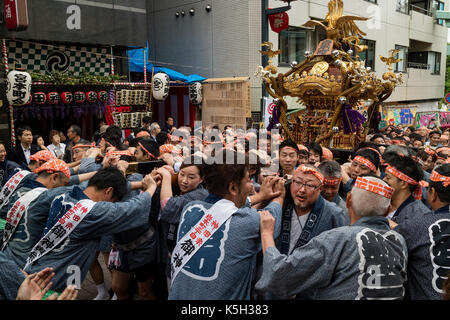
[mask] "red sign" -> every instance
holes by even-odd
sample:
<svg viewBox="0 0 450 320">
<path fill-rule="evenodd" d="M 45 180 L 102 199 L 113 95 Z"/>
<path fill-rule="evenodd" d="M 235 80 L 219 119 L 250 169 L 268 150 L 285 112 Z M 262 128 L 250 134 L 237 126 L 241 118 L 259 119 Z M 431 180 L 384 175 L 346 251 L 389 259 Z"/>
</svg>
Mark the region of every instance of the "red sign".
<svg viewBox="0 0 450 320">
<path fill-rule="evenodd" d="M 27 4 L 27 0 L 4 0 L 4 10 L 5 20 L 6 26 L 8 30 L 16 30 L 14 31 L 25 30 L 28 26 L 28 19 Z"/>
<path fill-rule="evenodd" d="M 289 24 L 289 17 L 287 13 L 285 12 L 281 12 L 283 13 L 280 13 L 269 15 L 269 20 L 271 28 L 274 32 L 279 33 L 284 30 L 288 28 Z"/>
</svg>

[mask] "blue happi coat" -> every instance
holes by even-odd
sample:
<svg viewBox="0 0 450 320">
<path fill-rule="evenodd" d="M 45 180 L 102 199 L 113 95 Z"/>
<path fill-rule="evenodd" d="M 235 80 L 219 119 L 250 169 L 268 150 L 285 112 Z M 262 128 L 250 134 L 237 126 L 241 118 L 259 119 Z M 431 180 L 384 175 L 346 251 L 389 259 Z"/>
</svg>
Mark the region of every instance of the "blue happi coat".
<svg viewBox="0 0 450 320">
<path fill-rule="evenodd" d="M 145 192 L 140 195 L 134 197 L 125 202 L 119 202 L 115 203 L 107 202 L 97 202 L 92 209 L 66 239 L 50 252 L 45 255 L 26 268 L 25 271 L 30 273 L 39 271 L 45 267 L 53 267 L 56 274 L 52 281 L 54 290 L 59 291 L 64 290 L 67 284 L 67 279 L 71 276 L 71 272 L 76 269 L 80 270 L 81 282 L 83 281 L 91 265 L 99 246 L 101 236 L 105 234 L 112 234 L 140 226 L 148 222 L 148 213 L 150 209 L 151 197 L 149 193 Z M 44 232 L 45 235 L 58 220 L 62 216 L 77 202 L 83 198 L 84 193 L 80 192 L 79 187 L 74 187 L 68 192 L 55 198 L 50 208 L 50 214 Z"/>
<path fill-rule="evenodd" d="M 251 293 L 251 283 L 255 276 L 256 264 L 256 255 L 261 250 L 260 229 L 260 216 L 257 210 L 249 207 L 242 207 L 235 212 L 192 257 L 178 274 L 172 284 L 169 294 L 169 300 L 184 300 L 188 299 L 197 300 L 241 300 L 250 299 Z M 203 201 L 193 201 L 184 207 L 180 222 L 178 234 L 178 241 L 204 216 L 206 211 L 221 199 L 217 196 L 211 194 Z M 275 227 L 275 235 L 278 235 L 280 229 L 281 207 L 277 202 L 271 202 L 264 210 L 268 210 L 276 220 Z"/>
<path fill-rule="evenodd" d="M 256 285 L 256 290 L 263 293 L 269 291 L 283 299 L 301 296 L 302 299 L 325 300 L 345 300 L 402 299 L 405 293 L 407 258 L 407 249 L 405 239 L 397 232 L 390 230 L 388 220 L 383 217 L 363 217 L 351 226 L 340 227 L 324 232 L 310 240 L 307 244 L 294 250 L 292 254 L 288 256 L 280 253 L 276 247 L 272 246 L 266 249 L 264 255 L 262 276 Z"/>
</svg>

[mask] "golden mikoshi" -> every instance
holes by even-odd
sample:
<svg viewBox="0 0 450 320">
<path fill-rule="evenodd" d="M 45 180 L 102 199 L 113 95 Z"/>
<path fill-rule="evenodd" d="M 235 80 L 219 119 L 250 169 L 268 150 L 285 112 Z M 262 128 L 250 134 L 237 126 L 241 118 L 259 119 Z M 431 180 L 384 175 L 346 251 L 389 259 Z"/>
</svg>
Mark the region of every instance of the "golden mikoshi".
<svg viewBox="0 0 450 320">
<path fill-rule="evenodd" d="M 306 51 L 304 62 L 292 64 L 291 69 L 285 74 L 278 73 L 277 67 L 273 65 L 272 59 L 281 53 L 280 49 L 274 52 L 272 43 L 266 42 L 261 45 L 269 49 L 260 52 L 268 57 L 268 64 L 265 68 L 259 66 L 256 74 L 261 76 L 267 91 L 273 98 L 277 99 L 280 110 L 280 123 L 286 136 L 298 144 L 304 144 L 315 141 L 324 147 L 345 150 L 353 150 L 364 140 L 370 128 L 375 126 L 377 122 L 374 115 L 380 109 L 381 103 L 389 97 L 397 85 L 402 83 L 402 74 L 394 74 L 392 65 L 401 61 L 395 57 L 399 50 L 391 50 L 389 57 L 379 57 L 388 67 L 388 71 L 379 80 L 371 68 L 366 68 L 363 61 L 359 60 L 359 53 L 367 49 L 367 46 L 360 45 L 360 39 L 366 34 L 358 28 L 355 21 L 365 21 L 369 18 L 343 15 L 344 6 L 342 0 L 331 0 L 328 5 L 329 11 L 325 19 L 321 21 L 311 20 L 305 23 L 304 27 L 320 27 L 326 30 L 327 38 L 319 43 L 314 53 Z M 306 107 L 302 112 L 298 113 L 289 123 L 286 114 L 288 108 L 285 98 L 289 96 L 295 98 Z M 354 120 L 356 109 L 361 104 L 369 105 L 367 114 L 369 119 L 363 119 L 358 126 Z"/>
</svg>

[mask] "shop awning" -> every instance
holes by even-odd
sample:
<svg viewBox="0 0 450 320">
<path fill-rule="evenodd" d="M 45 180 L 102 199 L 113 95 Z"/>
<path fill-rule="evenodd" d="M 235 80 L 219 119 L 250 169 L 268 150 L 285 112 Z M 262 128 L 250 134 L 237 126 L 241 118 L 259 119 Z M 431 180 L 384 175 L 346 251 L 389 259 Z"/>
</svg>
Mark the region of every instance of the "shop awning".
<svg viewBox="0 0 450 320">
<path fill-rule="evenodd" d="M 147 74 L 152 75 L 150 74 L 155 73 L 161 72 L 166 73 L 172 81 L 181 81 L 186 83 L 201 82 L 207 79 L 206 78 L 196 74 L 190 75 L 185 75 L 174 70 L 167 68 L 159 67 L 149 63 L 145 65 L 146 67 Z M 129 50 L 127 52 L 129 59 L 129 68 L 130 72 L 135 72 L 144 73 L 144 53 L 148 62 L 148 44 L 146 49 L 144 48 Z"/>
</svg>

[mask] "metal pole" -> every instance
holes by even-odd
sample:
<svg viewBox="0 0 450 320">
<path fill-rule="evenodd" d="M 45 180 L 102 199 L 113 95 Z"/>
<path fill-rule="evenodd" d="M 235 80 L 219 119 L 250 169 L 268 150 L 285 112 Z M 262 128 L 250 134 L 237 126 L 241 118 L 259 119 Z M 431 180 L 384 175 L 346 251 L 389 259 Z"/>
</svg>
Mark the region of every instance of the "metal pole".
<svg viewBox="0 0 450 320">
<path fill-rule="evenodd" d="M 267 42 L 269 40 L 268 27 L 268 20 L 267 16 L 268 2 L 270 0 L 261 0 L 261 43 Z M 262 96 L 260 109 L 261 111 L 261 116 L 260 118 L 261 122 L 264 116 L 264 97 L 267 97 L 268 95 L 267 91 L 264 84 L 262 84 Z M 262 55 L 262 66 L 265 67 L 268 65 L 268 56 L 264 55 Z"/>
</svg>

